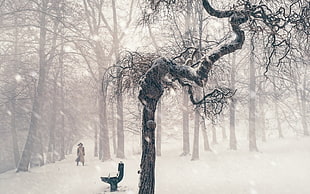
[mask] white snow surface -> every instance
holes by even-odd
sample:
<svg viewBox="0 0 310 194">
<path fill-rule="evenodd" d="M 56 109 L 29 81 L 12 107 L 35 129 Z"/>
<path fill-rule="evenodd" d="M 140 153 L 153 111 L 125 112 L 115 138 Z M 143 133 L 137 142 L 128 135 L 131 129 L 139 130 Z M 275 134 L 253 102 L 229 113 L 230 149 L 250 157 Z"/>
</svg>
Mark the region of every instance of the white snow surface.
<svg viewBox="0 0 310 194">
<path fill-rule="evenodd" d="M 179 156 L 181 152 L 181 147 L 180 142 L 167 142 L 162 145 L 162 157 L 157 157 L 156 164 L 156 184 L 155 193 L 158 194 L 310 194 L 310 138 L 306 137 L 295 137 L 286 139 L 272 139 L 265 143 L 259 143 L 260 152 L 249 152 L 247 148 L 247 142 L 239 143 L 239 150 L 233 151 L 227 149 L 228 142 L 225 141 L 220 144 L 212 146 L 213 152 L 205 152 L 200 149 L 200 159 L 192 162 L 190 156 L 183 157 Z M 87 151 L 85 166 L 76 166 L 74 160 L 76 155 L 70 155 L 63 161 L 58 162 L 40 167 L 30 169 L 30 171 L 17 173 L 14 171 L 10 171 L 0 174 L 0 194 L 97 194 L 110 193 L 108 184 L 101 182 L 100 177 L 110 175 L 116 174 L 119 159 L 114 158 L 106 162 L 102 162 L 92 156 L 91 145 L 84 143 Z M 119 184 L 119 190 L 112 193 L 133 194 L 138 193 L 139 178 L 138 172 L 140 161 L 140 155 L 132 155 L 123 160 L 125 167 L 125 173 L 124 178 Z"/>
</svg>

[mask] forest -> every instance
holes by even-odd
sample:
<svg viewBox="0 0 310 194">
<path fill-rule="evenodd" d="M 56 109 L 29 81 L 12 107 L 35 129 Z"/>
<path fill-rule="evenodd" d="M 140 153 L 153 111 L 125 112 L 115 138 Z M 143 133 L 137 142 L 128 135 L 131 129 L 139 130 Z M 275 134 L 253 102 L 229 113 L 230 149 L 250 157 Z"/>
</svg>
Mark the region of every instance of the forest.
<svg viewBox="0 0 310 194">
<path fill-rule="evenodd" d="M 201 153 L 213 151 L 218 144 L 236 152 L 241 149 L 247 149 L 249 153 L 260 153 L 260 145 L 285 138 L 309 138 L 310 92 L 309 68 L 310 2 L 306 0 L 237 0 L 229 1 L 193 0 L 0 0 L 0 174 L 13 170 L 17 174 L 65 160 L 76 152 L 76 145 L 82 141 L 91 141 L 93 146 L 87 153 L 103 163 L 113 160 L 124 160 L 133 156 L 140 159 L 139 174 L 139 194 L 153 194 L 155 186 L 155 160 L 165 155 L 163 150 L 177 142 L 178 158 L 185 158 L 190 161 L 200 160 Z"/>
</svg>

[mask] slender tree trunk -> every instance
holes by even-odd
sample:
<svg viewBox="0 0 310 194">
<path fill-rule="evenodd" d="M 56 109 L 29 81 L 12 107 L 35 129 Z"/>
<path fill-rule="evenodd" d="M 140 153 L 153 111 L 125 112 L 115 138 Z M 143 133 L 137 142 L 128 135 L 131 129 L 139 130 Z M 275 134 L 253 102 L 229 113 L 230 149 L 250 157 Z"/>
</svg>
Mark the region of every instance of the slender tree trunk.
<svg viewBox="0 0 310 194">
<path fill-rule="evenodd" d="M 20 156 L 18 142 L 16 127 L 16 103 L 15 96 L 12 100 L 11 98 L 10 104 L 11 122 L 11 127 L 12 141 L 14 157 L 15 167 L 19 166 L 18 165 L 19 159 L 20 161 Z"/>
<path fill-rule="evenodd" d="M 225 126 L 221 126 L 222 132 L 222 139 L 225 140 L 227 139 L 226 129 Z"/>
<path fill-rule="evenodd" d="M 212 130 L 212 144 L 218 144 L 217 139 L 216 128 L 214 123 L 211 124 Z"/>
<path fill-rule="evenodd" d="M 277 127 L 279 136 L 279 138 L 283 138 L 284 137 L 283 134 L 282 130 L 281 121 L 279 114 L 280 114 L 279 111 L 279 105 L 277 99 L 276 99 L 274 103 L 275 109 L 275 114 L 277 123 Z"/>
<path fill-rule="evenodd" d="M 125 158 L 124 143 L 124 137 L 123 120 L 123 97 L 121 93 L 121 91 L 117 96 L 117 152 L 116 157 L 119 158 Z M 121 87 L 120 85 L 119 87 Z"/>
<path fill-rule="evenodd" d="M 60 160 L 66 159 L 65 158 L 65 139 L 66 135 L 65 128 L 65 114 L 64 116 L 65 108 L 65 93 L 64 95 L 65 86 L 64 63 L 64 38 L 63 40 L 64 32 L 62 28 L 61 45 L 59 58 L 60 70 L 60 109 L 62 114 L 60 114 L 60 151 L 59 156 L 60 154 Z"/>
<path fill-rule="evenodd" d="M 230 142 L 229 143 L 229 148 L 232 150 L 237 150 L 237 141 L 235 131 L 235 115 L 236 111 L 235 108 L 236 104 L 236 100 L 233 96 L 232 99 L 232 100 L 229 105 L 229 109 L 230 115 L 229 114 L 230 120 L 230 128 L 229 133 L 230 131 L 229 138 Z M 236 83 L 235 79 L 236 73 L 236 62 L 235 64 L 236 56 L 234 52 L 232 55 L 231 72 L 231 89 L 234 90 L 235 90 L 235 83 Z"/>
<path fill-rule="evenodd" d="M 94 157 L 99 157 L 98 150 L 99 152 L 98 145 L 98 128 L 96 122 L 94 125 L 95 132 L 94 137 L 94 143 L 95 141 L 94 146 Z"/>
<path fill-rule="evenodd" d="M 12 81 L 13 85 L 13 88 L 11 94 L 10 101 L 10 105 L 9 109 L 11 114 L 10 113 L 11 119 L 11 127 L 12 141 L 14 157 L 15 167 L 17 167 L 20 159 L 20 154 L 19 150 L 17 133 L 16 128 L 16 86 L 17 88 L 16 81 L 18 80 L 14 80 Z M 14 44 L 14 53 L 15 59 L 17 62 L 12 65 L 12 73 L 18 73 L 18 69 L 17 71 L 19 61 L 20 61 L 19 53 L 19 49 L 18 32 L 19 34 L 18 26 L 18 22 L 16 17 L 14 23 L 15 21 Z"/>
<path fill-rule="evenodd" d="M 188 101 L 189 101 L 187 92 L 185 88 L 183 88 L 183 105 L 182 109 L 183 121 L 183 153 L 180 155 L 185 156 L 190 154 L 190 149 L 189 132 L 189 118 Z"/>
<path fill-rule="evenodd" d="M 105 161 L 111 158 L 110 152 L 109 137 L 109 133 L 107 123 L 106 104 L 106 94 L 103 94 L 103 92 L 100 92 L 99 95 L 99 124 L 100 128 L 99 133 L 99 159 L 102 159 L 100 160 Z"/>
<path fill-rule="evenodd" d="M 264 105 L 263 98 L 261 94 L 259 94 L 259 107 L 260 115 L 259 124 L 261 132 L 262 140 L 264 142 L 266 142 L 266 135 L 265 126 L 266 128 L 265 121 L 265 116 Z"/>
<path fill-rule="evenodd" d="M 200 114 L 198 108 L 199 107 L 196 107 L 195 112 L 195 117 L 194 128 L 194 132 L 193 149 L 192 156 L 191 160 L 199 160 L 199 130 L 200 120 L 199 122 Z"/>
<path fill-rule="evenodd" d="M 274 99 L 275 114 L 275 118 L 277 123 L 277 127 L 279 138 L 283 138 L 284 137 L 283 134 L 282 129 L 281 122 L 279 114 L 280 114 L 279 111 L 279 104 L 278 89 L 277 89 L 275 81 L 276 81 L 274 77 L 273 79 L 274 85 L 274 97 L 273 101 Z"/>
<path fill-rule="evenodd" d="M 46 68 L 46 58 L 45 54 L 46 36 L 46 21 L 47 1 L 43 0 L 42 3 L 42 8 L 40 12 L 40 28 L 39 51 L 39 66 L 40 66 L 38 83 L 36 93 L 33 104 L 32 108 L 30 124 L 29 131 L 21 158 L 16 172 L 23 171 L 28 171 L 32 153 L 34 148 L 33 145 L 40 140 L 37 134 L 39 119 L 41 116 L 41 108 L 43 100 L 43 91 L 45 86 Z"/>
<path fill-rule="evenodd" d="M 188 100 L 189 102 L 188 94 L 186 88 L 183 88 L 183 105 L 182 109 L 183 121 L 183 152 L 181 155 L 181 156 L 185 156 L 190 154 L 190 149 L 189 130 L 189 113 Z M 186 8 L 185 25 L 184 46 L 185 48 L 190 46 L 190 40 L 189 42 L 190 36 L 191 16 L 192 6 L 192 2 L 191 0 L 187 0 L 186 3 Z"/>
<path fill-rule="evenodd" d="M 255 67 L 253 45 L 251 44 L 250 62 L 250 75 L 249 94 L 249 150 L 252 151 L 258 151 L 258 149 L 256 143 L 256 130 L 255 126 L 256 108 L 255 100 L 256 96 L 256 88 Z"/>
<path fill-rule="evenodd" d="M 301 97 L 301 114 L 303 130 L 303 134 L 306 136 L 308 136 L 310 135 L 309 133 L 307 121 L 307 101 L 306 96 L 307 84 L 307 80 L 309 80 L 309 78 L 307 76 L 307 70 L 308 66 L 306 64 L 305 67 L 305 71 L 303 81 L 303 87 Z"/>
<path fill-rule="evenodd" d="M 201 118 L 203 118 L 202 121 L 202 128 L 201 128 L 203 136 L 204 142 L 204 151 L 211 151 L 210 145 L 209 142 L 207 130 L 206 125 L 205 121 L 206 122 L 204 117 Z"/>
<path fill-rule="evenodd" d="M 112 122 L 111 125 L 112 133 L 113 149 L 114 154 L 116 155 L 117 151 L 117 141 L 116 137 L 117 139 L 115 124 L 115 116 L 114 105 L 112 102 L 111 107 Z"/>
<path fill-rule="evenodd" d="M 118 76 L 117 83 L 117 90 L 116 94 L 117 104 L 117 150 L 116 157 L 121 158 L 125 158 L 124 141 L 123 112 L 123 105 L 122 78 L 122 73 L 120 69 L 118 69 L 117 76 Z M 120 42 L 118 32 L 118 24 L 116 12 L 116 5 L 115 7 L 116 0 L 114 0 L 113 2 L 112 0 L 113 20 L 113 40 L 114 54 L 117 62 L 118 60 L 119 62 L 119 46 Z"/>
<path fill-rule="evenodd" d="M 55 138 L 56 120 L 56 113 L 58 108 L 56 107 L 58 106 L 57 103 L 57 80 L 58 79 L 54 78 L 53 88 L 52 105 L 52 109 L 50 114 L 49 133 L 48 153 L 48 159 L 47 157 L 48 163 L 54 163 L 55 161 L 54 155 L 55 147 Z"/>
<path fill-rule="evenodd" d="M 158 102 L 157 106 L 156 119 L 157 126 L 156 133 L 156 152 L 157 156 L 161 156 L 161 121 L 162 109 L 162 105 L 161 100 L 162 102 L 161 98 Z"/>
</svg>

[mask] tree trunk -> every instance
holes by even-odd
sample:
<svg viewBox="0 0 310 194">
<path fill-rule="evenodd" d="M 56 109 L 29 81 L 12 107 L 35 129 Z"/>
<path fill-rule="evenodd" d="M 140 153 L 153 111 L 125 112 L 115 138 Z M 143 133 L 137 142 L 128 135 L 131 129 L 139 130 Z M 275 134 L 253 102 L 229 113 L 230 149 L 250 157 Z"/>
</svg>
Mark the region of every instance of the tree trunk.
<svg viewBox="0 0 310 194">
<path fill-rule="evenodd" d="M 61 34 L 62 32 L 61 41 L 61 45 L 59 58 L 60 70 L 60 109 L 62 114 L 60 114 L 60 154 L 59 152 L 60 158 L 58 159 L 62 160 L 65 159 L 65 139 L 66 135 L 65 128 L 65 114 L 64 116 L 65 110 L 65 91 L 64 93 L 65 88 L 65 84 L 64 63 L 64 41 L 63 36 L 64 38 L 64 32 L 62 28 Z"/>
<path fill-rule="evenodd" d="M 250 75 L 249 94 L 249 150 L 252 151 L 258 151 L 258 149 L 256 143 L 256 130 L 255 126 L 256 108 L 255 100 L 256 96 L 256 82 L 255 73 L 254 54 L 252 42 L 251 46 L 250 61 Z"/>
<path fill-rule="evenodd" d="M 50 163 L 54 163 L 55 161 L 54 155 L 55 149 L 55 138 L 56 120 L 56 113 L 58 108 L 56 107 L 58 106 L 57 103 L 57 78 L 54 78 L 53 88 L 52 105 L 52 109 L 50 115 L 49 128 L 49 134 L 48 151 L 47 162 Z"/>
<path fill-rule="evenodd" d="M 309 133 L 307 121 L 307 100 L 306 96 L 307 84 L 307 80 L 309 80 L 309 78 L 307 76 L 307 70 L 308 66 L 306 64 L 305 67 L 305 71 L 303 81 L 303 88 L 301 94 L 301 114 L 303 130 L 303 134 L 306 136 L 308 136 L 310 135 Z"/>
<path fill-rule="evenodd" d="M 124 141 L 123 112 L 123 97 L 122 88 L 123 90 L 122 81 L 122 73 L 120 69 L 118 69 L 117 72 L 117 88 L 116 95 L 117 103 L 117 150 L 116 157 L 121 158 L 125 158 Z M 118 33 L 118 24 L 116 12 L 116 5 L 115 7 L 116 0 L 114 0 L 113 2 L 112 0 L 113 20 L 113 32 L 112 37 L 113 35 L 113 48 L 116 61 L 119 61 L 120 57 L 120 53 L 119 48 L 120 41 Z"/>
<path fill-rule="evenodd" d="M 159 100 L 157 106 L 156 121 L 157 125 L 156 134 L 156 152 L 157 156 L 161 156 L 161 121 L 162 109 L 162 105 L 161 101 L 163 100 Z"/>
<path fill-rule="evenodd" d="M 183 88 L 183 105 L 182 109 L 183 121 L 183 152 L 181 155 L 181 156 L 185 156 L 190 154 L 190 149 L 189 130 L 189 110 L 188 103 L 189 99 L 188 98 L 188 94 L 186 88 Z M 185 45 L 182 45 L 186 48 L 190 46 L 190 34 L 191 20 L 192 4 L 192 0 L 186 0 L 186 6 L 185 25 L 185 31 L 183 43 Z"/>
<path fill-rule="evenodd" d="M 205 117 L 201 117 L 203 118 L 202 121 L 202 130 L 201 128 L 202 132 L 204 141 L 204 151 L 211 151 L 210 145 L 209 143 L 207 130 L 205 121 Z"/>
<path fill-rule="evenodd" d="M 46 21 L 47 1 L 43 0 L 42 8 L 40 11 L 40 28 L 39 51 L 39 64 L 40 68 L 39 73 L 39 78 L 37 88 L 32 107 L 31 117 L 29 130 L 26 142 L 17 170 L 17 172 L 22 171 L 28 171 L 32 153 L 34 148 L 33 145 L 40 140 L 39 139 L 37 133 L 40 115 L 41 113 L 41 108 L 43 101 L 42 97 L 44 93 L 43 91 L 45 86 L 46 72 L 46 58 L 45 54 L 46 36 Z"/>
<path fill-rule="evenodd" d="M 195 112 L 195 117 L 194 128 L 194 132 L 193 149 L 192 156 L 191 160 L 199 160 L 199 130 L 200 120 L 199 122 L 200 114 L 198 108 L 199 107 L 196 107 Z"/>
<path fill-rule="evenodd" d="M 188 101 L 189 101 L 187 92 L 186 88 L 183 88 L 183 105 L 182 109 L 183 121 L 183 153 L 180 155 L 185 156 L 190 154 L 190 149 L 189 132 L 189 118 Z"/>
<path fill-rule="evenodd" d="M 20 156 L 18 142 L 16 127 L 16 103 L 15 96 L 12 100 L 11 98 L 10 104 L 11 122 L 11 127 L 12 141 L 14 157 L 15 167 L 19 166 L 18 165 L 19 159 L 20 161 Z"/>
<path fill-rule="evenodd" d="M 100 128 L 99 133 L 99 159 L 102 159 L 100 160 L 105 161 L 111 158 L 110 152 L 109 137 L 109 133 L 107 123 L 106 104 L 106 93 L 103 93 L 107 91 L 103 91 L 99 93 L 99 104 L 98 102 L 99 108 L 99 124 Z"/>
<path fill-rule="evenodd" d="M 118 88 L 119 92 L 117 92 L 117 129 L 117 150 L 116 157 L 121 159 L 125 158 L 124 143 L 124 136 L 123 119 L 123 99 L 122 92 L 120 91 L 122 87 L 121 84 L 122 81 L 120 80 L 118 80 Z"/>
<path fill-rule="evenodd" d="M 96 122 L 94 125 L 95 132 L 94 137 L 94 157 L 98 157 L 99 156 L 98 151 L 99 151 L 98 146 L 98 128 Z"/>
<path fill-rule="evenodd" d="M 155 162 L 156 158 L 155 143 L 155 131 L 156 125 L 154 121 L 156 106 L 158 100 L 154 99 L 150 99 L 144 102 L 146 102 L 143 109 L 142 128 L 142 154 L 140 168 L 141 168 L 140 173 L 140 185 L 139 194 L 154 194 L 155 180 Z"/>
<path fill-rule="evenodd" d="M 212 130 L 212 144 L 218 144 L 217 139 L 216 128 L 214 123 L 211 124 Z"/>
<path fill-rule="evenodd" d="M 259 94 L 259 109 L 260 115 L 259 124 L 261 132 L 262 141 L 265 142 L 266 142 L 266 135 L 265 126 L 266 128 L 265 121 L 265 117 L 264 104 L 262 94 Z"/>
<path fill-rule="evenodd" d="M 233 96 L 232 99 L 232 100 L 229 105 L 229 109 L 230 115 L 229 114 L 230 120 L 230 128 L 229 132 L 230 132 L 229 140 L 230 140 L 229 144 L 229 148 L 232 150 L 237 150 L 237 143 L 235 131 L 235 116 L 236 112 L 235 108 L 236 104 L 236 100 Z M 231 71 L 231 89 L 234 90 L 235 90 L 235 86 L 236 82 L 235 80 L 236 72 L 236 62 L 235 64 L 236 56 L 234 52 L 232 56 Z"/>
<path fill-rule="evenodd" d="M 222 139 L 225 140 L 227 139 L 226 128 L 226 127 L 222 125 L 221 127 L 222 131 Z"/>
<path fill-rule="evenodd" d="M 279 114 L 280 114 L 279 111 L 279 103 L 278 90 L 276 86 L 275 78 L 273 78 L 274 86 L 274 99 L 273 99 L 275 110 L 275 118 L 277 123 L 277 127 L 279 138 L 283 138 L 284 137 L 283 134 L 282 129 L 281 122 Z"/>
<path fill-rule="evenodd" d="M 10 105 L 9 109 L 11 114 L 10 113 L 11 119 L 11 128 L 10 126 L 12 137 L 12 141 L 14 157 L 15 167 L 17 167 L 20 159 L 20 154 L 19 150 L 17 133 L 16 128 L 16 89 L 17 85 L 16 84 L 16 80 L 12 80 L 13 86 L 10 99 Z M 20 62 L 19 51 L 18 30 L 18 22 L 16 17 L 14 23 L 15 21 L 14 44 L 14 53 L 15 59 L 17 62 L 12 65 L 12 73 L 14 74 L 18 73 L 17 67 L 18 69 L 18 63 Z"/>
<path fill-rule="evenodd" d="M 281 121 L 279 114 L 280 114 L 279 111 L 279 105 L 277 99 L 276 99 L 274 103 L 275 109 L 275 113 L 277 124 L 277 128 L 279 136 L 279 138 L 283 138 L 284 137 L 283 134 L 282 130 Z"/>
<path fill-rule="evenodd" d="M 117 151 L 117 142 L 116 137 L 117 139 L 115 124 L 115 116 L 114 105 L 112 102 L 111 107 L 111 109 L 112 113 L 111 111 L 112 119 L 111 125 L 112 133 L 113 149 L 114 154 L 116 155 Z"/>
</svg>

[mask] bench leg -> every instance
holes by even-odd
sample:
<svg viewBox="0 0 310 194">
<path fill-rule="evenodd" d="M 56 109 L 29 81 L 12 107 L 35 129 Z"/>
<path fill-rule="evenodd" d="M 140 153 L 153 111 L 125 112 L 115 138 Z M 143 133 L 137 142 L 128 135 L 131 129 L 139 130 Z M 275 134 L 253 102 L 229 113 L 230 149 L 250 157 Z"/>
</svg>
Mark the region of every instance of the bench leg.
<svg viewBox="0 0 310 194">
<path fill-rule="evenodd" d="M 117 191 L 117 183 L 113 182 L 111 182 L 110 185 L 110 191 L 112 192 Z"/>
</svg>

